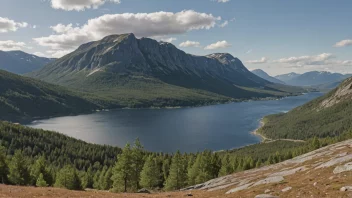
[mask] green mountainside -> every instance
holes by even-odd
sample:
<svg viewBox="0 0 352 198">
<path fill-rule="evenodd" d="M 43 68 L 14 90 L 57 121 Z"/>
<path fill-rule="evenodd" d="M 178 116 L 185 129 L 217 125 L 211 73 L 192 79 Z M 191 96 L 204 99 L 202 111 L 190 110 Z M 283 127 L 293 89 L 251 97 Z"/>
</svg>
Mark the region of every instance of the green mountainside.
<svg viewBox="0 0 352 198">
<path fill-rule="evenodd" d="M 24 77 L 1 70 L 0 71 L 0 120 L 21 120 L 30 118 L 41 117 L 66 115 L 91 112 L 93 110 L 100 108 L 100 100 L 98 100 L 93 97 L 89 99 L 88 94 L 83 98 L 79 93 L 75 93 L 59 86 L 53 85 L 30 78 Z M 101 105 L 105 105 L 102 102 Z"/>
<path fill-rule="evenodd" d="M 132 34 L 106 36 L 101 40 L 83 44 L 75 51 L 47 65 L 39 71 L 29 74 L 29 76 L 52 83 L 69 87 L 74 89 L 93 93 L 124 106 L 134 107 L 167 106 L 188 106 L 198 104 L 204 104 L 228 101 L 294 95 L 306 91 L 301 88 L 271 83 L 253 74 L 244 66 L 240 60 L 227 53 L 218 53 L 205 56 L 197 56 L 188 54 L 178 49 L 172 44 L 147 38 L 138 39 Z"/>
<path fill-rule="evenodd" d="M 281 114 L 271 115 L 264 118 L 265 125 L 258 131 L 269 138 L 278 139 L 282 138 L 295 139 L 305 139 L 315 137 L 331 137 L 338 136 L 352 128 L 352 77 L 343 82 L 335 89 L 327 94 L 304 105 L 296 108 L 285 114 Z"/>
</svg>

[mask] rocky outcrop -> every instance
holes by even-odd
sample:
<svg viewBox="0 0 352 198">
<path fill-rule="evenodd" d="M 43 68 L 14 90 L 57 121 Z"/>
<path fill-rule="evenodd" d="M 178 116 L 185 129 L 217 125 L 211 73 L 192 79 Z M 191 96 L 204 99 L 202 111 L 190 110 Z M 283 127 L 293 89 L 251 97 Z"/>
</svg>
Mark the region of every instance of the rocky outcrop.
<svg viewBox="0 0 352 198">
<path fill-rule="evenodd" d="M 349 140 L 327 146 L 314 151 L 277 164 L 237 173 L 223 177 L 217 178 L 204 183 L 183 190 L 192 190 L 197 189 L 209 191 L 214 191 L 226 189 L 225 193 L 235 196 L 239 193 L 250 192 L 258 192 L 258 188 L 268 196 L 273 196 L 271 194 L 292 193 L 297 189 L 297 195 L 302 195 L 299 197 L 306 197 L 299 193 L 303 192 L 302 183 L 295 184 L 297 178 L 303 177 L 308 174 L 312 176 L 307 178 L 315 178 L 322 174 L 326 174 L 327 170 L 329 170 L 327 176 L 322 176 L 322 180 L 318 181 L 313 181 L 304 185 L 310 188 L 315 188 L 319 191 L 324 182 L 333 183 L 335 178 L 340 178 L 339 173 L 343 174 L 347 171 L 352 171 L 352 154 L 350 154 L 352 146 L 352 140 Z M 344 191 L 350 191 L 352 188 L 344 186 Z M 279 184 L 284 184 L 281 188 Z M 294 185 L 298 185 L 300 187 L 295 187 Z M 285 194 L 281 197 L 287 197 Z M 334 166 L 334 170 L 330 168 Z"/>
</svg>

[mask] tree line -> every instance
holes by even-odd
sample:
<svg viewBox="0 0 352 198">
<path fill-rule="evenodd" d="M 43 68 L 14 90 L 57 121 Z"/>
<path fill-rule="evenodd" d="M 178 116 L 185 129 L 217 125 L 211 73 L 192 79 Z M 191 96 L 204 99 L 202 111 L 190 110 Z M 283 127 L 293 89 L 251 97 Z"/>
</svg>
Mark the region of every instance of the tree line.
<svg viewBox="0 0 352 198">
<path fill-rule="evenodd" d="M 206 151 L 195 153 L 185 153 L 177 152 L 173 154 L 163 153 L 152 153 L 145 150 L 137 138 L 133 145 L 127 144 L 122 150 L 114 147 L 89 144 L 57 133 L 29 128 L 0 121 L 0 173 L 1 183 L 17 185 L 22 185 L 44 187 L 51 186 L 77 190 L 82 190 L 87 188 L 103 190 L 110 190 L 114 192 L 135 192 L 142 188 L 170 191 L 205 182 L 211 179 L 237 172 L 280 162 L 332 143 L 352 137 L 351 131 L 342 136 L 330 138 L 313 138 L 304 143 L 281 141 L 276 141 L 268 143 L 257 144 L 229 151 L 217 152 Z"/>
</svg>

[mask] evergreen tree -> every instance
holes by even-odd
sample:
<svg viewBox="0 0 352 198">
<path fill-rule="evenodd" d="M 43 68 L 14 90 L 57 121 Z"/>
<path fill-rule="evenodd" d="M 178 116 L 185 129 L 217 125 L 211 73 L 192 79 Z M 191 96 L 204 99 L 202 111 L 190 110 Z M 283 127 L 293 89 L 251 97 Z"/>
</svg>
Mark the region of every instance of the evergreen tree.
<svg viewBox="0 0 352 198">
<path fill-rule="evenodd" d="M 93 188 L 95 189 L 99 189 L 100 185 L 99 180 L 101 172 L 99 169 L 94 175 L 93 180 Z"/>
<path fill-rule="evenodd" d="M 9 166 L 9 173 L 8 178 L 12 184 L 19 185 L 25 185 L 30 183 L 30 176 L 29 172 L 27 168 L 27 163 L 25 159 L 25 158 L 20 150 L 17 150 L 12 158 L 10 163 Z"/>
<path fill-rule="evenodd" d="M 4 184 L 5 183 L 7 183 L 7 175 L 9 170 L 8 169 L 8 165 L 6 159 L 6 154 L 5 147 L 1 146 L 0 147 L 0 182 Z"/>
<path fill-rule="evenodd" d="M 102 181 L 101 188 L 103 190 L 109 190 L 112 186 L 112 179 L 111 181 L 112 173 L 112 168 L 111 168 L 107 169 L 107 170 L 104 175 L 104 177 Z"/>
<path fill-rule="evenodd" d="M 83 172 L 83 176 L 81 178 L 81 185 L 83 189 L 89 188 L 93 188 L 93 182 L 94 184 L 92 169 L 90 166 L 86 172 Z"/>
<path fill-rule="evenodd" d="M 44 178 L 43 174 L 41 173 L 40 173 L 38 178 L 36 182 L 36 186 L 41 187 L 47 187 L 48 185 Z"/>
<path fill-rule="evenodd" d="M 313 150 L 318 149 L 321 147 L 319 139 L 316 137 L 314 137 L 312 141 L 311 146 Z"/>
<path fill-rule="evenodd" d="M 211 158 L 210 164 L 211 168 L 211 173 L 210 173 L 212 178 L 216 178 L 218 176 L 220 168 L 221 168 L 221 161 L 218 154 L 216 153 L 212 155 Z"/>
<path fill-rule="evenodd" d="M 142 187 L 151 189 L 152 188 L 156 187 L 159 183 L 161 173 L 156 161 L 154 155 L 149 155 L 143 167 L 141 174 L 141 178 L 140 183 Z"/>
<path fill-rule="evenodd" d="M 170 164 L 170 160 L 171 159 L 167 158 L 163 160 L 162 169 L 163 176 L 165 183 L 169 175 Z"/>
<path fill-rule="evenodd" d="M 207 181 L 211 179 L 212 179 L 212 167 L 210 161 L 211 163 L 211 152 L 209 151 L 204 151 L 201 155 L 199 167 L 199 172 L 196 178 L 195 182 L 198 184 L 198 183 L 202 183 Z"/>
<path fill-rule="evenodd" d="M 187 178 L 188 176 L 187 184 L 190 185 L 195 185 L 196 183 L 196 179 L 199 174 L 200 170 L 200 166 L 202 155 L 201 153 L 198 153 L 196 157 L 195 161 L 191 167 L 191 168 L 188 169 Z"/>
<path fill-rule="evenodd" d="M 105 175 L 107 171 L 107 167 L 105 166 L 104 166 L 102 171 L 101 172 L 99 176 L 99 189 L 104 190 L 104 186 L 105 188 L 104 183 Z"/>
<path fill-rule="evenodd" d="M 229 154 L 225 154 L 227 155 L 224 155 L 221 161 L 221 167 L 219 172 L 219 176 L 224 176 L 232 173 L 233 171 L 232 166 L 230 162 L 230 158 Z"/>
<path fill-rule="evenodd" d="M 170 168 L 169 175 L 166 181 L 165 188 L 167 190 L 177 190 L 185 186 L 187 179 L 186 167 L 185 162 L 181 155 L 179 151 L 178 150 L 174 156 L 173 155 L 172 162 Z"/>
<path fill-rule="evenodd" d="M 127 144 L 120 155 L 118 155 L 117 159 L 118 159 L 113 169 L 113 174 L 112 178 L 113 182 L 113 190 L 122 192 L 120 191 L 126 192 L 129 190 L 137 190 L 132 187 L 133 185 L 132 180 L 133 182 L 134 176 L 135 167 L 132 166 L 133 161 L 132 156 L 132 152 L 130 146 L 130 144 Z"/>
<path fill-rule="evenodd" d="M 56 179 L 55 186 L 58 187 L 62 188 L 66 188 L 70 190 L 81 190 L 81 182 L 76 169 L 69 165 L 67 165 L 59 171 L 56 177 Z"/>
<path fill-rule="evenodd" d="M 133 177 L 131 182 L 133 182 L 134 186 L 135 189 L 139 189 L 139 187 L 140 175 L 143 168 L 144 162 L 144 149 L 138 138 L 137 138 L 132 149 L 132 164 L 131 164 L 133 167 Z"/>
<path fill-rule="evenodd" d="M 32 180 L 31 183 L 33 185 L 35 185 L 38 179 L 40 174 L 42 174 L 44 179 L 48 185 L 48 182 L 52 181 L 51 176 L 48 171 L 46 161 L 44 156 L 40 156 L 31 167 L 30 175 Z"/>
</svg>

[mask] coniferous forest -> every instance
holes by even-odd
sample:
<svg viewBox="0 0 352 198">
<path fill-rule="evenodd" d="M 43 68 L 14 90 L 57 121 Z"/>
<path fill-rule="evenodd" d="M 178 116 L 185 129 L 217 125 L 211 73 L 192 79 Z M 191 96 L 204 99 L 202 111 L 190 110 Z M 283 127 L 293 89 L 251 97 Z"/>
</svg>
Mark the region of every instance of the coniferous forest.
<svg viewBox="0 0 352 198">
<path fill-rule="evenodd" d="M 283 161 L 329 144 L 344 140 L 352 137 L 352 132 L 347 132 L 338 137 L 319 139 L 315 137 L 304 142 L 275 141 L 252 145 L 238 149 L 218 152 L 206 151 L 195 153 L 184 153 L 176 152 L 172 154 L 166 153 L 152 153 L 145 150 L 138 138 L 132 145 L 128 144 L 122 149 L 116 147 L 91 144 L 54 132 L 30 128 L 6 122 L 0 122 L 0 173 L 1 183 L 19 185 L 44 187 L 51 186 L 76 190 L 92 189 L 109 190 L 116 192 L 135 192 L 142 188 L 153 190 L 162 190 L 169 191 L 176 190 L 207 181 L 211 179 L 237 172 Z"/>
</svg>

